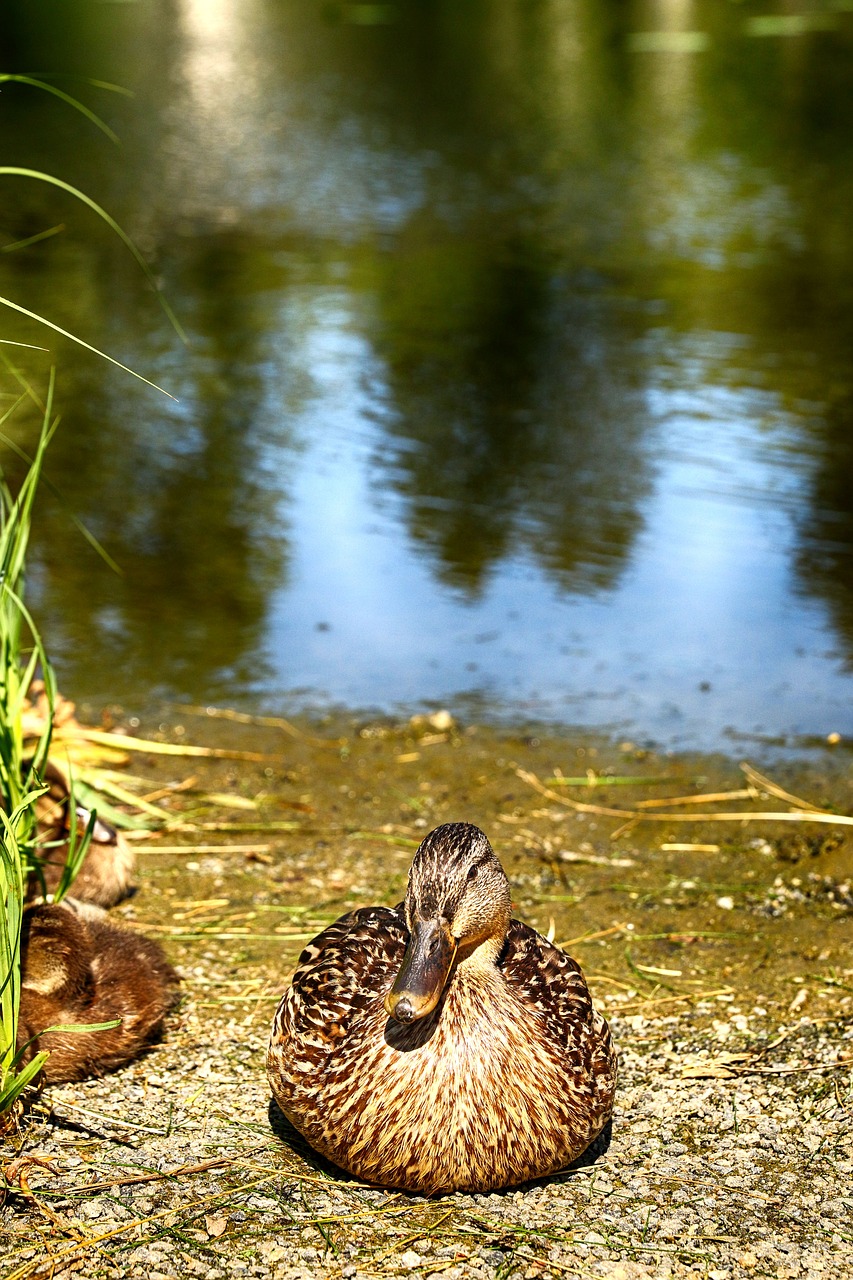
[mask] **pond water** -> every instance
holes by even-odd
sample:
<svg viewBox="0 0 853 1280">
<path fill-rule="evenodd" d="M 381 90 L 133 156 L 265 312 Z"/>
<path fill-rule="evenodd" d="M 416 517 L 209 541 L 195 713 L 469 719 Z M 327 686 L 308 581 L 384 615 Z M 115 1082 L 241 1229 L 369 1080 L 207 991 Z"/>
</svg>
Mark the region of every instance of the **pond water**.
<svg viewBox="0 0 853 1280">
<path fill-rule="evenodd" d="M 290 711 L 336 704 L 391 711 L 437 705 L 601 729 L 674 748 L 734 746 L 755 736 L 795 744 L 853 731 L 853 20 L 851 5 L 525 0 L 380 4 L 282 0 L 143 0 L 130 4 L 5 0 L 3 70 L 42 76 L 98 113 L 120 137 L 118 146 L 79 112 L 29 84 L 4 83 L 0 97 L 2 163 L 45 171 L 87 192 L 135 238 L 188 336 L 182 343 L 127 249 L 88 207 L 34 178 L 3 176 L 0 202 L 0 293 L 109 353 L 172 393 L 169 398 L 12 311 L 2 313 L 0 337 L 50 346 L 51 356 L 4 348 L 42 389 L 53 359 L 62 420 L 47 470 L 63 501 L 44 495 L 34 531 L 30 597 L 69 696 L 141 706 L 165 699 Z M 121 567 L 116 574 L 74 529 L 72 509 Z M 3 428 L 25 444 L 36 419 L 19 414 Z"/>
</svg>

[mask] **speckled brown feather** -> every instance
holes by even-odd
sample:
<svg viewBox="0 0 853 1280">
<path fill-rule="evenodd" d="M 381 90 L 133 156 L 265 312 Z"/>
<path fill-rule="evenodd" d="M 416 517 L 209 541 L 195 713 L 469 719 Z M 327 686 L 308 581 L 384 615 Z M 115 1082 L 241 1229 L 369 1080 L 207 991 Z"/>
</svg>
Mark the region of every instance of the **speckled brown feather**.
<svg viewBox="0 0 853 1280">
<path fill-rule="evenodd" d="M 409 936 L 403 906 L 396 909 L 364 908 L 339 919 L 307 947 L 274 1019 L 268 1062 L 271 1089 L 286 1116 L 320 1153 L 365 1181 L 431 1194 L 450 1190 L 483 1191 L 512 1185 L 562 1169 L 586 1148 L 610 1118 L 616 1077 L 616 1056 L 605 1020 L 595 1010 L 577 963 L 523 923 L 512 919 L 498 963 L 486 966 L 456 965 L 433 1014 L 404 1026 L 387 1016 L 383 1001 L 399 969 Z"/>
<path fill-rule="evenodd" d="M 59 904 L 37 904 L 26 909 L 23 920 L 21 993 L 18 1032 L 18 1048 L 33 1040 L 24 1052 L 24 1062 L 43 1049 L 50 1052 L 41 1074 L 47 1083 L 102 1075 L 132 1060 L 158 1033 L 165 1015 L 175 1003 L 179 979 L 158 943 L 113 924 L 99 908 L 67 899 Z M 107 1022 L 119 1018 L 119 1027 L 93 1032 L 43 1032 L 51 1026 Z"/>
</svg>

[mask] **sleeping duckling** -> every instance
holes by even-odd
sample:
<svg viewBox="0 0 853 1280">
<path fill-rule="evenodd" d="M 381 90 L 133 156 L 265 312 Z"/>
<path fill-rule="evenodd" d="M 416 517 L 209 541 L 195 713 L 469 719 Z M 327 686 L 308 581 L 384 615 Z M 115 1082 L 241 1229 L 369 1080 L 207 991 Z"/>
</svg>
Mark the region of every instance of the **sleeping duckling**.
<svg viewBox="0 0 853 1280">
<path fill-rule="evenodd" d="M 618 1064 L 606 1021 L 594 1008 L 579 965 L 534 930 L 512 918 L 509 882 L 484 833 L 470 823 L 455 823 L 439 827 L 426 837 L 413 859 L 405 902 L 393 910 L 377 907 L 358 909 L 329 926 L 303 952 L 291 985 L 274 1016 L 267 1070 L 275 1099 L 290 1122 L 320 1154 L 367 1182 L 427 1194 L 457 1190 L 482 1192 L 514 1185 L 558 1171 L 582 1154 L 611 1117 Z"/>
<path fill-rule="evenodd" d="M 73 885 L 75 899 L 106 907 L 112 906 L 130 895 L 135 856 L 130 846 L 110 824 L 96 817 L 90 843 Z M 54 762 L 48 761 L 42 773 L 50 789 L 36 803 L 39 854 L 45 890 L 49 895 L 56 891 L 66 859 L 71 819 L 70 789 L 67 777 Z M 42 897 L 42 882 L 36 871 L 29 875 L 26 898 L 31 902 Z M 89 811 L 77 804 L 76 817 L 79 834 L 84 833 L 90 817 Z"/>
<path fill-rule="evenodd" d="M 26 1062 L 42 1049 L 51 1051 L 41 1074 L 46 1083 L 81 1079 L 114 1070 L 138 1055 L 159 1033 L 163 1019 L 176 1002 L 179 979 L 158 943 L 114 925 L 99 908 L 67 899 L 59 904 L 32 904 L 24 911 L 18 1047 L 35 1037 L 26 1054 Z M 119 1027 L 93 1032 L 62 1031 L 40 1034 L 55 1025 L 103 1023 L 120 1017 Z"/>
</svg>

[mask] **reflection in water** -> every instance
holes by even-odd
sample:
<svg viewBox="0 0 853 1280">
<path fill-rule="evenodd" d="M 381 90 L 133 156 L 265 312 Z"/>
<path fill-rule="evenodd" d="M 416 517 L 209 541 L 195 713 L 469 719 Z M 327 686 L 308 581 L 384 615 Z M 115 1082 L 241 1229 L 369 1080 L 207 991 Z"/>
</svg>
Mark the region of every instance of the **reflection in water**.
<svg viewBox="0 0 853 1280">
<path fill-rule="evenodd" d="M 223 122 L 233 111 L 233 96 L 245 76 L 241 56 L 242 37 L 249 18 L 254 26 L 259 15 L 251 10 L 251 5 L 239 4 L 234 0 L 182 0 L 180 21 L 185 34 L 187 52 L 182 67 L 182 78 L 200 113 L 210 117 L 220 117 Z"/>
<path fill-rule="evenodd" d="M 799 549 L 796 564 L 802 590 L 828 601 L 833 624 L 839 637 L 853 638 L 853 519 L 849 518 L 853 488 L 853 395 L 849 386 L 841 400 L 831 407 L 826 416 L 827 430 L 822 441 L 809 504 L 801 517 Z M 844 657 L 847 671 L 853 670 L 853 644 L 849 644 Z"/>
<path fill-rule="evenodd" d="M 406 522 L 415 541 L 430 547 L 443 579 L 475 594 L 509 552 L 527 548 L 564 589 L 588 591 L 612 587 L 640 523 L 638 505 L 648 486 L 648 464 L 641 447 L 643 426 L 627 363 L 635 361 L 629 335 L 621 333 L 619 319 L 576 281 L 562 281 L 537 257 L 535 245 L 493 242 L 473 235 L 449 242 L 431 225 L 406 227 L 378 300 L 384 324 L 377 346 L 387 361 L 387 411 L 383 423 L 391 444 L 388 479 L 406 499 Z"/>
<path fill-rule="evenodd" d="M 196 237 L 184 261 L 187 297 L 193 297 L 191 371 L 177 387 L 180 406 L 140 432 L 135 415 L 148 409 L 138 400 L 130 414 L 117 393 L 98 399 L 97 385 L 86 388 L 87 417 L 56 437 L 49 472 L 60 480 L 64 497 L 122 568 L 120 579 L 82 543 L 69 555 L 68 534 L 55 534 L 46 545 L 43 610 L 65 620 L 65 658 L 74 665 L 97 637 L 96 671 L 108 662 L 118 674 L 147 672 L 152 686 L 161 681 L 195 696 L 256 676 L 245 665 L 261 643 L 269 593 L 286 575 L 287 543 L 279 511 L 282 483 L 263 472 L 266 349 L 274 296 L 252 288 L 252 245 L 224 234 L 205 240 Z M 60 510 L 44 516 L 54 530 L 68 521 Z M 81 455 L 80 429 L 86 444 Z"/>
<path fill-rule="evenodd" d="M 172 388 L 177 407 L 89 358 L 59 347 L 64 422 L 50 464 L 68 500 L 123 566 L 117 578 L 75 537 L 58 507 L 44 508 L 36 528 L 38 606 L 70 694 L 144 700 L 149 691 L 199 699 L 277 698 L 293 691 L 366 705 L 487 695 L 500 707 L 714 745 L 727 726 L 770 733 L 851 731 L 853 490 L 850 445 L 853 106 L 848 95 L 853 19 L 844 13 L 796 37 L 765 36 L 747 6 L 668 0 L 647 3 L 480 0 L 471 5 L 309 6 L 302 0 L 181 0 L 134 7 L 10 0 L 3 34 L 9 70 L 49 66 L 128 85 L 133 101 L 69 80 L 123 135 L 118 152 L 83 119 L 17 85 L 3 92 L 0 138 L 8 162 L 40 166 L 90 191 L 142 242 L 191 338 L 185 349 L 173 338 L 122 245 L 90 213 L 54 192 L 2 188 L 0 248 L 63 222 L 66 231 L 0 257 L 0 289 Z M 38 329 L 13 321 L 19 340 L 37 340 Z"/>
</svg>

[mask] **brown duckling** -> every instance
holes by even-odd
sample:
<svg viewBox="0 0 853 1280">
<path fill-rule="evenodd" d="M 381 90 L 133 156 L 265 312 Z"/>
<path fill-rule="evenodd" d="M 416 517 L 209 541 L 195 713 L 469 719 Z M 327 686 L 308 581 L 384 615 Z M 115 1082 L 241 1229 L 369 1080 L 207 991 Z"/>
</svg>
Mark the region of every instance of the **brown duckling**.
<svg viewBox="0 0 853 1280">
<path fill-rule="evenodd" d="M 73 885 L 75 899 L 106 907 L 113 906 L 131 894 L 135 859 L 133 850 L 116 829 L 100 818 L 96 818 L 90 843 Z M 51 895 L 58 886 L 67 855 L 71 818 L 70 791 L 68 778 L 54 762 L 50 761 L 44 767 L 43 776 L 50 789 L 36 802 L 38 846 L 45 891 Z M 35 871 L 28 876 L 27 899 L 31 901 L 41 898 L 43 892 L 41 879 Z M 76 817 L 79 834 L 84 832 L 89 821 L 89 811 L 77 804 Z"/>
<path fill-rule="evenodd" d="M 67 899 L 58 904 L 35 904 L 26 908 L 23 919 L 21 985 L 18 1046 L 35 1037 L 24 1058 L 28 1061 L 41 1050 L 51 1051 L 41 1073 L 46 1082 L 77 1080 L 111 1071 L 135 1058 L 158 1034 L 164 1017 L 177 1001 L 178 977 L 158 943 L 116 925 L 99 908 Z M 118 1028 L 89 1032 L 62 1031 L 40 1034 L 52 1026 L 106 1022 L 121 1018 Z"/>
<path fill-rule="evenodd" d="M 320 1154 L 367 1182 L 416 1192 L 485 1191 L 511 1186 L 561 1170 L 582 1153 L 611 1117 L 618 1063 L 606 1021 L 594 1008 L 579 965 L 527 925 L 511 918 L 510 884 L 484 833 L 470 823 L 455 823 L 439 827 L 426 837 L 413 859 L 405 902 L 393 910 L 377 907 L 357 909 L 326 928 L 303 952 L 291 985 L 274 1016 L 267 1070 L 274 1097 L 290 1122 Z"/>
</svg>

